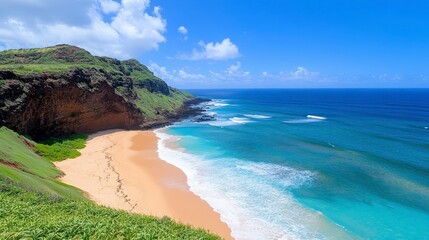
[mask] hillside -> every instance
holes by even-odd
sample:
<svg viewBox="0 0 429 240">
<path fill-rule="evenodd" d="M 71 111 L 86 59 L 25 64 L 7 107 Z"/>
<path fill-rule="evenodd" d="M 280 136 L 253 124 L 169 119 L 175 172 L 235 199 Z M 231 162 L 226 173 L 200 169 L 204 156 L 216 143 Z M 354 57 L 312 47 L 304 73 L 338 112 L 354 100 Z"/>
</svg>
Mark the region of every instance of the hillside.
<svg viewBox="0 0 429 240">
<path fill-rule="evenodd" d="M 68 45 L 58 45 L 52 47 L 33 49 L 7 50 L 0 53 L 0 124 L 8 127 L 22 134 L 31 136 L 36 139 L 57 136 L 67 135 L 73 133 L 88 133 L 106 129 L 117 128 L 133 129 L 165 124 L 179 117 L 187 112 L 186 102 L 194 98 L 190 95 L 170 87 L 162 80 L 155 76 L 146 67 L 134 59 L 123 61 L 107 57 L 100 57 L 94 56 L 84 49 Z"/>
<path fill-rule="evenodd" d="M 168 218 L 158 218 L 134 214 L 99 206 L 86 199 L 80 190 L 54 179 L 62 173 L 50 162 L 35 153 L 34 148 L 35 143 L 5 127 L 0 127 L 0 239 L 145 239 L 219 239 L 219 237 L 209 234 L 205 231 L 176 223 Z"/>
</svg>

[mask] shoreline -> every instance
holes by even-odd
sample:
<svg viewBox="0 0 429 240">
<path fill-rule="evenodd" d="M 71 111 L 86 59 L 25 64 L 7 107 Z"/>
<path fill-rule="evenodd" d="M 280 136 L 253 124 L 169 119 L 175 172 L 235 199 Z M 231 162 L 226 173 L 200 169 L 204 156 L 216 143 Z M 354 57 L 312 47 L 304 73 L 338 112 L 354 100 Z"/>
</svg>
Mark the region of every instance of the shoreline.
<svg viewBox="0 0 429 240">
<path fill-rule="evenodd" d="M 220 214 L 214 211 L 211 206 L 197 195 L 190 191 L 185 173 L 180 169 L 159 158 L 158 153 L 158 139 L 154 132 L 149 130 L 140 131 L 107 130 L 90 135 L 85 148 L 81 150 L 81 156 L 55 163 L 56 167 L 65 173 L 59 180 L 76 187 L 86 192 L 89 198 L 98 204 L 135 213 L 139 213 L 159 217 L 167 216 L 178 222 L 205 229 L 220 236 L 225 239 L 231 239 L 231 229 L 220 218 Z"/>
</svg>

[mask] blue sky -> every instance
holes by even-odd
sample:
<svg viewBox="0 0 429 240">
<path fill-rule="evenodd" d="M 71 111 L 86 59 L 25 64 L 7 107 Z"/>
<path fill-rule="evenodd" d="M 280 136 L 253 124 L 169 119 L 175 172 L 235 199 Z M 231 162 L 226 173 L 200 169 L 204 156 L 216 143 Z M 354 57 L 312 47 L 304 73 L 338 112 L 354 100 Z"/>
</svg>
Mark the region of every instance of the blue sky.
<svg viewBox="0 0 429 240">
<path fill-rule="evenodd" d="M 293 1 L 281 0 L 215 0 L 200 1 L 196 0 L 168 1 L 154 0 L 77 0 L 73 1 L 43 0 L 4 0 L 0 5 L 0 48 L 39 47 L 60 43 L 68 43 L 84 47 L 94 54 L 113 56 L 121 59 L 133 57 L 149 66 L 151 70 L 174 86 L 182 88 L 200 88 L 309 87 L 313 88 L 338 87 L 429 87 L 429 1 L 383 1 L 297 0 Z"/>
</svg>

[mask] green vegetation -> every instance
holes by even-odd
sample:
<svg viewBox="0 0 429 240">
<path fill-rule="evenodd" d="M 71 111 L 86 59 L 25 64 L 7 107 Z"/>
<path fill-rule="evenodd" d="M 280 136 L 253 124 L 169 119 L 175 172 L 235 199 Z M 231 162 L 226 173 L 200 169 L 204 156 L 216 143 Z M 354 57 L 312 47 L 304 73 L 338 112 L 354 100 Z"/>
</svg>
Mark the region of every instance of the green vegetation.
<svg viewBox="0 0 429 240">
<path fill-rule="evenodd" d="M 62 174 L 52 163 L 35 153 L 33 147 L 35 143 L 21 136 L 5 127 L 0 127 L 0 175 L 14 182 L 19 183 L 22 187 L 44 193 L 54 197 L 65 197 L 73 199 L 84 199 L 82 193 L 77 189 L 62 183 L 55 178 Z"/>
<path fill-rule="evenodd" d="M 80 190 L 62 183 L 56 179 L 61 173 L 52 163 L 37 155 L 33 150 L 34 142 L 27 139 L 4 127 L 0 127 L 0 239 L 107 239 L 221 239 L 204 231 L 176 223 L 168 218 L 158 218 L 128 213 L 124 211 L 115 210 L 97 205 L 84 198 Z M 74 140 L 82 138 L 76 137 L 76 139 L 56 141 L 69 146 L 78 147 L 82 146 L 82 142 Z"/>
<path fill-rule="evenodd" d="M 209 234 L 202 230 L 197 230 L 185 225 L 178 224 L 167 218 L 162 219 L 134 214 L 130 214 L 123 211 L 114 210 L 99 206 L 87 201 L 78 201 L 66 199 L 57 199 L 40 194 L 24 190 L 23 188 L 8 183 L 4 179 L 0 179 L 0 239 L 117 239 L 220 239 L 217 237 Z"/>
<path fill-rule="evenodd" d="M 59 45 L 45 48 L 21 49 L 7 50 L 0 53 L 0 70 L 10 70 L 17 74 L 36 73 L 46 72 L 57 73 L 67 72 L 75 68 L 93 68 L 111 73 L 122 75 L 130 75 L 130 74 L 143 77 L 143 79 L 149 79 L 154 77 L 150 71 L 136 60 L 119 61 L 119 60 L 106 57 L 99 57 L 93 56 L 86 50 L 76 47 L 68 45 Z M 130 64 L 132 66 L 124 66 Z M 136 74 L 132 72 L 136 70 Z"/>
<path fill-rule="evenodd" d="M 88 136 L 81 134 L 76 134 L 66 138 L 52 138 L 42 143 L 35 143 L 35 147 L 38 153 L 46 159 L 50 161 L 59 161 L 80 156 L 80 152 L 76 149 L 81 149 L 85 147 L 85 143 Z"/>
<path fill-rule="evenodd" d="M 18 76 L 17 79 L 21 76 L 36 76 L 42 73 L 47 73 L 56 74 L 60 79 L 62 74 L 70 73 L 78 68 L 81 72 L 77 73 L 79 81 L 74 83 L 80 88 L 86 91 L 97 91 L 100 83 L 106 81 L 115 89 L 115 93 L 121 96 L 128 102 L 132 103 L 144 113 L 144 119 L 150 122 L 153 121 L 163 120 L 168 116 L 172 115 L 182 106 L 184 101 L 192 98 L 192 96 L 170 87 L 162 80 L 154 75 L 148 68 L 134 59 L 121 61 L 113 58 L 93 56 L 86 50 L 76 47 L 68 45 L 59 45 L 45 48 L 10 50 L 0 52 L 0 70 L 6 70 L 11 71 Z M 21 94 L 21 98 L 26 98 L 31 88 L 22 83 L 20 87 L 25 94 Z M 13 105 L 20 106 L 19 98 L 15 98 L 7 102 L 8 105 Z M 3 88 L 4 83 L 0 81 L 0 88 L 7 89 L 7 84 Z"/>
<path fill-rule="evenodd" d="M 184 101 L 190 97 L 190 95 L 173 89 L 171 92 L 172 97 L 167 96 L 159 93 L 154 94 L 150 94 L 150 92 L 146 89 L 137 89 L 136 91 L 139 99 L 136 103 L 140 110 L 150 119 L 155 119 L 162 118 L 166 114 L 173 114 L 176 110 L 182 106 Z"/>
</svg>

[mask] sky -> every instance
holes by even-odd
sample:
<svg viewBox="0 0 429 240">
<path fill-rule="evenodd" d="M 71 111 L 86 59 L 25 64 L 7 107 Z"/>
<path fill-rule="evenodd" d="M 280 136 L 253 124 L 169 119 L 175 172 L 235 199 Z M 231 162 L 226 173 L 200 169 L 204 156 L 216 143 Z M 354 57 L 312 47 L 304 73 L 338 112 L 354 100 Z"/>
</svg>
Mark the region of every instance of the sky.
<svg viewBox="0 0 429 240">
<path fill-rule="evenodd" d="M 361 0 L 357 1 L 329 0 L 164 0 L 0 0 L 0 50 L 35 47 L 44 47 L 63 43 L 75 45 L 86 49 L 93 54 L 125 59 L 134 58 L 148 66 L 150 70 L 173 86 L 184 89 L 197 88 L 392 88 L 408 87 L 415 88 L 429 87 L 429 0 Z"/>
</svg>

